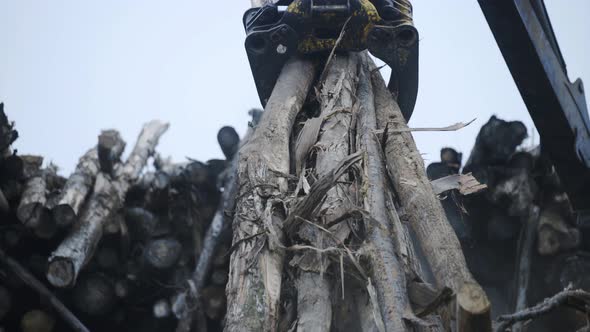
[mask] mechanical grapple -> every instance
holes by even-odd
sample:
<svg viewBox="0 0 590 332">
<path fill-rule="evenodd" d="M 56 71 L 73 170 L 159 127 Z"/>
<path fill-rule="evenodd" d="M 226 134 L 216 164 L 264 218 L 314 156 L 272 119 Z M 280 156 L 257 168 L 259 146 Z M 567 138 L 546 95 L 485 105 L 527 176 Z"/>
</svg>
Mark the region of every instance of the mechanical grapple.
<svg viewBox="0 0 590 332">
<path fill-rule="evenodd" d="M 245 45 L 248 57 L 261 102 L 265 106 L 284 64 L 293 55 L 305 56 L 324 52 L 328 54 L 334 47 L 338 51 L 360 51 L 368 49 L 371 53 L 391 67 L 391 75 L 388 87 L 396 99 L 406 119 L 410 119 L 416 100 L 418 81 L 418 33 L 413 23 L 411 4 L 406 0 L 278 0 L 262 7 L 252 8 L 245 12 L 243 21 L 247 35 Z"/>
</svg>

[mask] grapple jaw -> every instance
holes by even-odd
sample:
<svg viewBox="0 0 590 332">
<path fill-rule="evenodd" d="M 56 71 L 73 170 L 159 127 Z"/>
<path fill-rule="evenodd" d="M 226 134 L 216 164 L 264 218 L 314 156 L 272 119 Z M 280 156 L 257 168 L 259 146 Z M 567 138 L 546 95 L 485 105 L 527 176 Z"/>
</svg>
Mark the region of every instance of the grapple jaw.
<svg viewBox="0 0 590 332">
<path fill-rule="evenodd" d="M 392 72 L 388 86 L 393 95 L 397 100 L 406 120 L 410 118 L 415 104 L 418 85 L 418 33 L 413 24 L 411 4 L 406 0 L 289 0 L 262 7 L 249 9 L 244 15 L 243 21 L 247 35 L 245 45 L 254 78 L 262 105 L 266 104 L 282 68 L 286 61 L 293 55 L 308 55 L 322 53 L 328 54 L 335 46 L 341 31 L 345 32 L 337 47 L 337 51 L 361 51 L 367 49 L 375 56 L 391 67 Z M 287 10 L 280 10 L 279 6 L 287 6 Z"/>
</svg>

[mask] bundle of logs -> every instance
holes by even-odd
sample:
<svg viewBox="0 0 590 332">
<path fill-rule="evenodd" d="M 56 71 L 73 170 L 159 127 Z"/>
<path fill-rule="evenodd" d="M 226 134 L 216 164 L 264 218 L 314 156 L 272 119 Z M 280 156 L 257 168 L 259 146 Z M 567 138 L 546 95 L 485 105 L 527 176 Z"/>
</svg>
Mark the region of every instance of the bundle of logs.
<svg viewBox="0 0 590 332">
<path fill-rule="evenodd" d="M 575 221 L 567 199 L 543 150 L 517 151 L 527 132 L 520 122 L 506 122 L 494 117 L 482 128 L 468 162 L 462 169 L 461 154 L 449 148 L 442 149 L 441 161 L 430 165 L 426 173 L 423 161 L 397 103 L 367 53 L 333 53 L 322 61 L 293 58 L 285 64 L 264 112 L 253 110 L 248 132 L 242 140 L 231 127 L 222 127 L 217 137 L 226 160 L 173 162 L 156 154 L 156 145 L 169 126 L 156 120 L 145 124 L 127 158 L 122 158 L 126 144 L 116 130 L 104 130 L 96 143 L 80 158 L 74 173 L 65 179 L 52 164 L 43 167 L 43 158 L 18 154 L 11 146 L 19 135 L 0 107 L 0 331 L 48 332 L 53 331 L 366 331 L 473 332 L 504 331 L 585 331 L 590 303 L 588 276 L 590 266 L 584 221 Z"/>
<path fill-rule="evenodd" d="M 490 305 L 484 292 L 468 270 L 459 242 L 425 173 L 423 162 L 400 110 L 376 67 L 366 52 L 329 55 L 322 64 L 304 59 L 290 59 L 282 70 L 258 127 L 240 150 L 238 161 L 238 185 L 233 222 L 233 248 L 227 292 L 228 307 L 225 322 L 225 331 L 441 331 L 452 328 L 461 331 L 487 331 L 491 330 Z"/>
<path fill-rule="evenodd" d="M 79 160 L 74 172 L 67 179 L 59 175 L 54 164 L 43 167 L 43 158 L 18 154 L 10 146 L 19 136 L 0 105 L 0 270 L 0 331 L 171 331 L 176 327 L 187 294 L 197 282 L 205 300 L 197 315 L 204 330 L 219 330 L 225 311 L 225 285 L 228 277 L 229 249 L 232 240 L 227 228 L 213 227 L 214 219 L 225 218 L 224 206 L 220 204 L 223 190 L 233 178 L 230 174 L 231 161 L 239 146 L 239 137 L 232 127 L 224 127 L 219 131 L 218 140 L 227 159 L 178 163 L 160 157 L 155 151 L 159 139 L 169 126 L 156 120 L 145 124 L 134 146 L 125 161 L 120 160 L 126 145 L 116 130 L 105 130 L 100 135 L 96 146 L 90 148 Z M 252 112 L 258 119 L 260 110 Z M 207 266 L 206 272 L 198 264 Z M 218 219 L 216 226 L 223 225 Z"/>
<path fill-rule="evenodd" d="M 441 198 L 447 217 L 461 242 L 470 270 L 489 296 L 494 316 L 501 316 L 515 311 L 519 311 L 565 289 L 574 288 L 590 291 L 590 245 L 588 227 L 582 220 L 576 220 L 570 204 L 551 163 L 540 146 L 517 149 L 527 136 L 526 127 L 519 121 L 505 121 L 492 116 L 479 132 L 473 149 L 461 173 L 472 173 L 481 182 L 487 185 L 488 189 L 474 195 L 462 196 L 456 190 L 445 193 Z M 575 331 L 587 325 L 587 305 L 578 306 L 569 304 L 556 308 L 528 325 L 528 331 Z M 451 148 L 442 148 L 441 161 L 430 164 L 427 169 L 428 177 L 433 180 L 461 172 L 462 154 Z M 523 326 L 518 324 L 513 327 L 513 332 L 523 330 Z"/>
</svg>

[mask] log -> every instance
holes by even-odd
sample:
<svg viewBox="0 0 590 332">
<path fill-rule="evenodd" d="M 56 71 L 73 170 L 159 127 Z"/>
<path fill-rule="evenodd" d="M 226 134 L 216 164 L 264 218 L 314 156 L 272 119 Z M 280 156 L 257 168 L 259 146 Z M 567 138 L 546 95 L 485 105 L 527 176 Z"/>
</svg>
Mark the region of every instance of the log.
<svg viewBox="0 0 590 332">
<path fill-rule="evenodd" d="M 22 169 L 20 173 L 20 178 L 27 180 L 35 176 L 37 176 L 40 170 L 43 163 L 44 158 L 39 156 L 31 155 L 21 155 L 18 157 L 22 162 Z"/>
<path fill-rule="evenodd" d="M 12 296 L 10 292 L 4 286 L 0 286 L 0 320 L 1 322 L 6 315 L 12 308 Z"/>
<path fill-rule="evenodd" d="M 11 249 L 18 246 L 23 238 L 24 234 L 24 230 L 22 228 L 16 227 L 4 230 L 2 235 L 3 237 L 3 242 L 2 242 L 7 249 Z"/>
<path fill-rule="evenodd" d="M 113 174 L 115 164 L 117 164 L 120 160 L 120 158 L 125 148 L 126 144 L 120 135 L 118 131 L 114 130 L 103 130 L 99 136 L 98 141 L 98 158 L 100 166 L 101 171 L 108 174 Z"/>
<path fill-rule="evenodd" d="M 418 151 L 416 145 L 398 106 L 387 89 L 384 81 L 379 72 L 375 72 L 372 76 L 373 87 L 375 92 L 375 106 L 377 110 L 378 124 L 385 127 L 383 136 L 384 149 L 388 170 L 397 193 L 400 204 L 404 209 L 408 222 L 416 236 L 430 266 L 439 288 L 449 287 L 456 292 L 461 288 L 464 283 L 476 283 L 468 269 L 459 241 L 447 219 L 443 209 L 426 175 L 423 160 Z"/>
<path fill-rule="evenodd" d="M 166 238 L 156 239 L 148 243 L 144 252 L 144 258 L 146 265 L 155 270 L 165 270 L 171 268 L 176 264 L 180 257 L 182 249 L 182 244 L 177 239 L 170 237 Z"/>
<path fill-rule="evenodd" d="M 217 137 L 218 142 L 227 160 L 232 160 L 234 156 L 237 152 L 239 147 L 240 140 L 239 136 L 233 127 L 227 126 L 221 128 L 218 132 Z"/>
<path fill-rule="evenodd" d="M 204 312 L 209 319 L 216 320 L 222 319 L 225 311 L 226 301 L 225 293 L 223 287 L 209 287 L 204 289 L 203 290 L 204 308 Z"/>
<path fill-rule="evenodd" d="M 330 292 L 331 287 L 327 276 L 314 271 L 309 272 L 301 271 L 295 285 L 297 289 L 297 331 L 329 331 L 332 323 L 332 306 Z"/>
<path fill-rule="evenodd" d="M 7 198 L 2 189 L 0 187 L 0 212 L 6 213 L 7 212 L 10 210 L 10 206 Z"/>
<path fill-rule="evenodd" d="M 221 269 L 219 268 L 212 271 L 210 279 L 213 285 L 221 286 L 225 286 L 227 284 L 228 278 L 228 270 L 226 269 Z"/>
<path fill-rule="evenodd" d="M 531 206 L 528 217 L 524 218 L 520 236 L 518 241 L 516 267 L 515 268 L 516 293 L 514 305 L 514 311 L 517 312 L 525 309 L 528 303 L 527 294 L 529 287 L 531 276 L 531 268 L 534 250 L 534 245 L 536 232 L 539 221 L 539 208 L 536 206 Z M 518 323 L 513 328 L 513 332 L 519 332 L 523 330 L 522 324 Z"/>
<path fill-rule="evenodd" d="M 318 132 L 314 131 L 308 139 L 300 138 L 307 130 L 302 130 L 298 142 L 307 141 L 311 142 L 300 157 L 305 161 L 312 145 L 320 147 L 316 155 L 316 172 L 319 178 L 332 171 L 349 153 L 349 131 L 351 123 L 351 116 L 354 99 L 353 93 L 356 89 L 356 75 L 358 64 L 358 57 L 353 55 L 348 56 L 344 55 L 335 58 L 327 72 L 326 79 L 320 94 L 321 112 L 319 118 L 312 118 L 307 121 L 305 126 L 311 125 L 315 127 L 315 121 L 319 122 L 323 130 L 318 141 Z M 320 257 L 316 252 L 305 252 L 302 261 L 306 265 L 298 264 L 301 271 L 296 283 L 298 291 L 297 296 L 297 331 L 331 331 L 331 320 L 325 317 L 332 317 L 332 303 L 330 291 L 330 281 L 325 273 L 328 268 L 328 264 L 325 257 Z M 345 206 L 332 203 L 346 200 L 346 188 L 338 184 L 327 192 L 323 210 L 327 211 L 322 216 L 318 216 L 315 221 L 322 226 L 335 220 L 346 212 Z M 305 228 L 305 232 L 313 246 L 320 249 L 332 242 L 324 239 L 324 232 L 315 227 L 303 223 L 300 228 Z M 339 233 L 341 242 L 347 238 L 350 231 L 346 223 L 341 223 L 338 229 L 346 228 Z"/>
<path fill-rule="evenodd" d="M 526 169 L 508 169 L 510 173 L 514 172 L 516 174 L 511 174 L 505 178 L 496 183 L 490 188 L 488 196 L 490 197 L 490 201 L 506 209 L 508 216 L 525 217 L 527 216 L 530 207 L 537 195 L 537 189 L 534 180 L 530 171 Z"/>
<path fill-rule="evenodd" d="M 42 222 L 44 217 L 45 211 L 47 188 L 44 174 L 42 172 L 27 181 L 21 199 L 20 203 L 17 209 L 17 217 L 27 228 L 36 229 Z"/>
<path fill-rule="evenodd" d="M 155 235 L 158 222 L 158 217 L 151 212 L 144 208 L 140 207 L 125 208 L 125 221 L 131 232 L 137 240 L 146 240 L 151 237 Z"/>
<path fill-rule="evenodd" d="M 19 205 L 17 209 L 17 217 L 26 227 L 33 230 L 35 235 L 40 238 L 51 238 L 55 233 L 57 229 L 56 224 L 50 213 L 48 207 L 52 204 L 48 199 L 47 194 L 50 188 L 48 181 L 51 181 L 50 177 L 56 177 L 56 168 L 52 167 L 36 172 L 37 174 L 26 182 Z"/>
<path fill-rule="evenodd" d="M 122 206 L 123 198 L 118 183 L 112 180 L 102 173 L 99 173 L 96 179 L 93 192 L 78 221 L 67 236 L 53 253 L 49 259 L 49 264 L 47 274 L 48 281 L 55 287 L 70 287 L 74 285 L 79 272 L 85 264 L 89 262 L 99 241 L 103 234 L 103 227 L 113 212 Z"/>
<path fill-rule="evenodd" d="M 265 5 L 270 4 L 274 4 L 278 2 L 280 0 L 251 0 L 251 6 L 254 7 L 262 7 Z"/>
<path fill-rule="evenodd" d="M 160 138 L 167 130 L 169 126 L 168 124 L 157 120 L 153 120 L 144 125 L 135 145 L 128 158 L 116 175 L 118 179 L 127 181 L 127 186 L 129 186 L 129 182 L 133 182 L 138 179 L 149 157 L 153 155 L 156 147 Z"/>
<path fill-rule="evenodd" d="M 0 103 L 0 157 L 2 158 L 7 156 L 11 154 L 10 147 L 13 142 L 18 138 L 18 132 L 14 128 L 14 123 L 10 122 L 7 117 L 4 111 L 4 103 Z"/>
<path fill-rule="evenodd" d="M 119 280 L 115 282 L 114 289 L 115 294 L 118 298 L 123 299 L 128 297 L 129 296 L 130 288 L 129 283 L 127 280 L 123 279 L 124 280 Z"/>
<path fill-rule="evenodd" d="M 97 149 L 93 148 L 86 152 L 80 159 L 74 172 L 68 179 L 61 193 L 56 205 L 52 210 L 53 217 L 58 225 L 64 227 L 73 224 L 77 219 L 81 209 L 94 183 L 99 170 Z"/>
<path fill-rule="evenodd" d="M 74 305 L 78 311 L 94 316 L 103 315 L 111 311 L 116 299 L 115 291 L 112 282 L 102 275 L 94 273 L 81 278 L 75 286 L 73 290 L 73 301 Z"/>
<path fill-rule="evenodd" d="M 1 179 L 5 181 L 12 180 L 19 180 L 23 179 L 24 162 L 23 159 L 15 154 L 12 154 L 1 159 L 0 167 L 1 173 Z M 39 165 L 38 169 L 42 165 Z"/>
<path fill-rule="evenodd" d="M 565 204 L 561 202 L 547 202 L 546 206 L 542 209 L 537 230 L 538 234 L 537 249 L 540 255 L 554 255 L 560 252 L 574 249 L 580 246 L 582 240 L 580 232 L 577 228 L 572 227 L 568 221 L 571 217 L 564 209 L 559 206 Z"/>
<path fill-rule="evenodd" d="M 102 236 L 104 226 L 115 212 L 122 208 L 125 196 L 132 183 L 137 180 L 148 159 L 153 153 L 160 137 L 168 129 L 168 124 L 157 121 L 153 121 L 145 124 L 133 150 L 125 164 L 117 169 L 117 176 L 114 180 L 108 175 L 101 173 L 97 176 L 92 194 L 81 215 L 80 219 L 74 226 L 68 235 L 50 257 L 47 277 L 50 283 L 56 287 L 69 287 L 73 285 L 80 271 L 93 255 L 96 247 Z"/>
<path fill-rule="evenodd" d="M 97 263 L 100 268 L 104 270 L 112 270 L 118 267 L 120 262 L 119 258 L 119 254 L 117 250 L 110 246 L 104 246 L 99 249 L 96 258 Z"/>
<path fill-rule="evenodd" d="M 457 294 L 457 332 L 491 332 L 490 304 L 482 288 L 476 284 L 465 283 Z"/>
<path fill-rule="evenodd" d="M 24 187 L 19 181 L 15 180 L 9 180 L 4 183 L 0 185 L 0 187 L 6 199 L 9 204 L 9 208 L 13 204 L 18 204 L 20 198 L 22 194 Z"/>
<path fill-rule="evenodd" d="M 206 164 L 199 161 L 193 161 L 187 165 L 186 165 L 182 173 L 183 178 L 193 184 L 199 187 L 205 187 L 209 185 L 210 181 L 209 174 L 210 174 Z"/>
<path fill-rule="evenodd" d="M 281 246 L 283 236 L 280 225 L 286 216 L 279 199 L 287 193 L 287 179 L 281 174 L 288 174 L 290 170 L 290 157 L 289 140 L 295 119 L 306 99 L 316 72 L 314 64 L 308 60 L 290 59 L 282 70 L 258 127 L 250 139 L 238 153 L 238 191 L 235 217 L 233 223 L 233 244 L 239 244 L 231 256 L 229 281 L 226 292 L 228 300 L 225 331 L 276 331 L 278 322 L 284 252 Z M 238 242 L 261 232 L 267 231 L 269 245 L 264 245 L 264 237 L 259 237 L 251 241 Z M 254 221 L 262 220 L 262 224 Z M 255 262 L 251 267 L 250 261 Z"/>
<path fill-rule="evenodd" d="M 171 310 L 169 302 L 167 299 L 162 299 L 153 304 L 153 313 L 154 317 L 159 318 L 165 318 L 171 315 Z"/>
<path fill-rule="evenodd" d="M 21 321 L 21 328 L 22 332 L 52 332 L 55 325 L 55 319 L 50 315 L 44 311 L 40 310 L 31 310 L 24 315 Z"/>
<path fill-rule="evenodd" d="M 362 182 L 362 186 L 366 191 L 362 199 L 365 210 L 369 212 L 369 217 L 365 219 L 369 244 L 367 249 L 371 265 L 371 279 L 374 283 L 382 319 L 386 331 L 408 331 L 409 327 L 406 323 L 406 319 L 411 319 L 411 308 L 407 295 L 405 274 L 395 252 L 395 247 L 391 236 L 392 232 L 391 222 L 387 210 L 385 194 L 387 190 L 385 186 L 386 172 L 382 155 L 375 132 L 377 124 L 374 98 L 368 62 L 366 53 L 362 60 L 363 65 L 359 75 L 359 84 L 357 92 L 358 103 L 357 150 L 364 152 Z"/>
<path fill-rule="evenodd" d="M 479 176 L 486 172 L 489 166 L 501 166 L 506 165 L 512 155 L 527 136 L 527 128 L 521 121 L 506 121 L 499 119 L 493 114 L 489 120 L 481 129 L 476 138 L 475 144 L 463 169 L 463 173 L 467 173 L 472 172 L 479 180 Z"/>
<path fill-rule="evenodd" d="M 235 207 L 235 198 L 237 191 L 237 158 L 234 158 L 227 176 L 225 180 L 224 189 L 220 203 L 213 219 L 205 235 L 205 239 L 202 248 L 196 248 L 195 253 L 198 257 L 197 263 L 185 290 L 176 296 L 176 306 L 175 315 L 180 319 L 176 331 L 179 332 L 189 331 L 193 324 L 194 318 L 189 307 L 197 308 L 197 313 L 200 313 L 201 297 L 201 293 L 210 269 L 212 265 L 220 266 L 224 266 L 227 261 L 225 254 L 226 250 L 219 250 L 221 239 L 224 233 L 228 230 Z M 223 286 L 227 285 L 228 276 L 227 271 L 223 269 L 222 281 L 219 277 L 212 276 L 212 281 Z M 223 261 L 218 262 L 219 258 Z M 220 271 L 219 267 L 216 271 Z"/>
</svg>

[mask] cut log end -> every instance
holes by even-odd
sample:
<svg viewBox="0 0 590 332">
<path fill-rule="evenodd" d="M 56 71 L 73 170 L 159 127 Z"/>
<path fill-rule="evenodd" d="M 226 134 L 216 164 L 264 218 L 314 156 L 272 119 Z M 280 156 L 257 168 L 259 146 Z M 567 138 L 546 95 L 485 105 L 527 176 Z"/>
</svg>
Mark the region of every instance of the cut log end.
<svg viewBox="0 0 590 332">
<path fill-rule="evenodd" d="M 171 310 L 170 305 L 168 301 L 169 300 L 163 299 L 158 301 L 153 305 L 153 313 L 154 317 L 159 318 L 165 318 L 171 315 Z"/>
<path fill-rule="evenodd" d="M 50 239 L 56 234 L 58 229 L 56 224 L 54 220 L 49 213 L 45 208 L 40 221 L 37 226 L 34 230 L 35 235 L 39 238 L 44 239 Z"/>
<path fill-rule="evenodd" d="M 155 240 L 149 243 L 145 252 L 145 259 L 147 264 L 151 267 L 159 270 L 172 268 L 178 260 L 182 250 L 182 246 L 179 241 L 173 238 L 164 238 Z"/>
<path fill-rule="evenodd" d="M 63 258 L 53 258 L 50 262 L 48 267 L 47 278 L 52 285 L 56 287 L 63 288 L 72 286 L 75 280 L 76 274 L 74 265 L 71 261 Z"/>
<path fill-rule="evenodd" d="M 32 230 L 37 237 L 45 239 L 51 238 L 56 233 L 57 229 L 55 222 L 48 209 L 44 207 L 43 203 L 37 202 L 26 204 L 20 205 L 17 211 L 17 216 L 22 223 L 28 228 Z"/>
<path fill-rule="evenodd" d="M 233 127 L 225 126 L 220 129 L 217 136 L 218 142 L 223 152 L 227 159 L 227 160 L 231 160 L 236 153 L 239 147 L 240 140 L 239 136 Z"/>
<path fill-rule="evenodd" d="M 109 173 L 109 174 L 113 172 L 114 166 L 119 160 L 120 157 L 125 148 L 126 143 L 122 139 L 118 131 L 114 130 L 104 130 L 99 137 L 98 148 L 98 155 L 100 167 L 103 172 Z"/>
<path fill-rule="evenodd" d="M 491 331 L 490 303 L 484 291 L 478 284 L 466 283 L 461 288 L 457 296 L 457 332 L 486 332 Z"/>
<path fill-rule="evenodd" d="M 116 299 L 116 294 L 112 284 L 107 278 L 99 274 L 92 274 L 80 279 L 73 291 L 73 301 L 76 308 L 80 311 L 93 316 L 103 315 L 111 311 Z"/>
<path fill-rule="evenodd" d="M 23 332 L 52 332 L 55 325 L 55 318 L 51 316 L 45 312 L 40 310 L 33 310 L 26 313 L 23 317 L 21 321 L 21 328 Z"/>
<path fill-rule="evenodd" d="M 42 203 L 38 202 L 35 202 L 27 204 L 21 204 L 17 211 L 17 217 L 26 227 L 31 228 L 36 228 L 39 224 L 42 218 L 44 207 Z"/>
<path fill-rule="evenodd" d="M 77 217 L 75 212 L 71 206 L 67 204 L 61 204 L 54 207 L 52 211 L 54 219 L 58 226 L 63 227 L 73 224 Z"/>
</svg>

